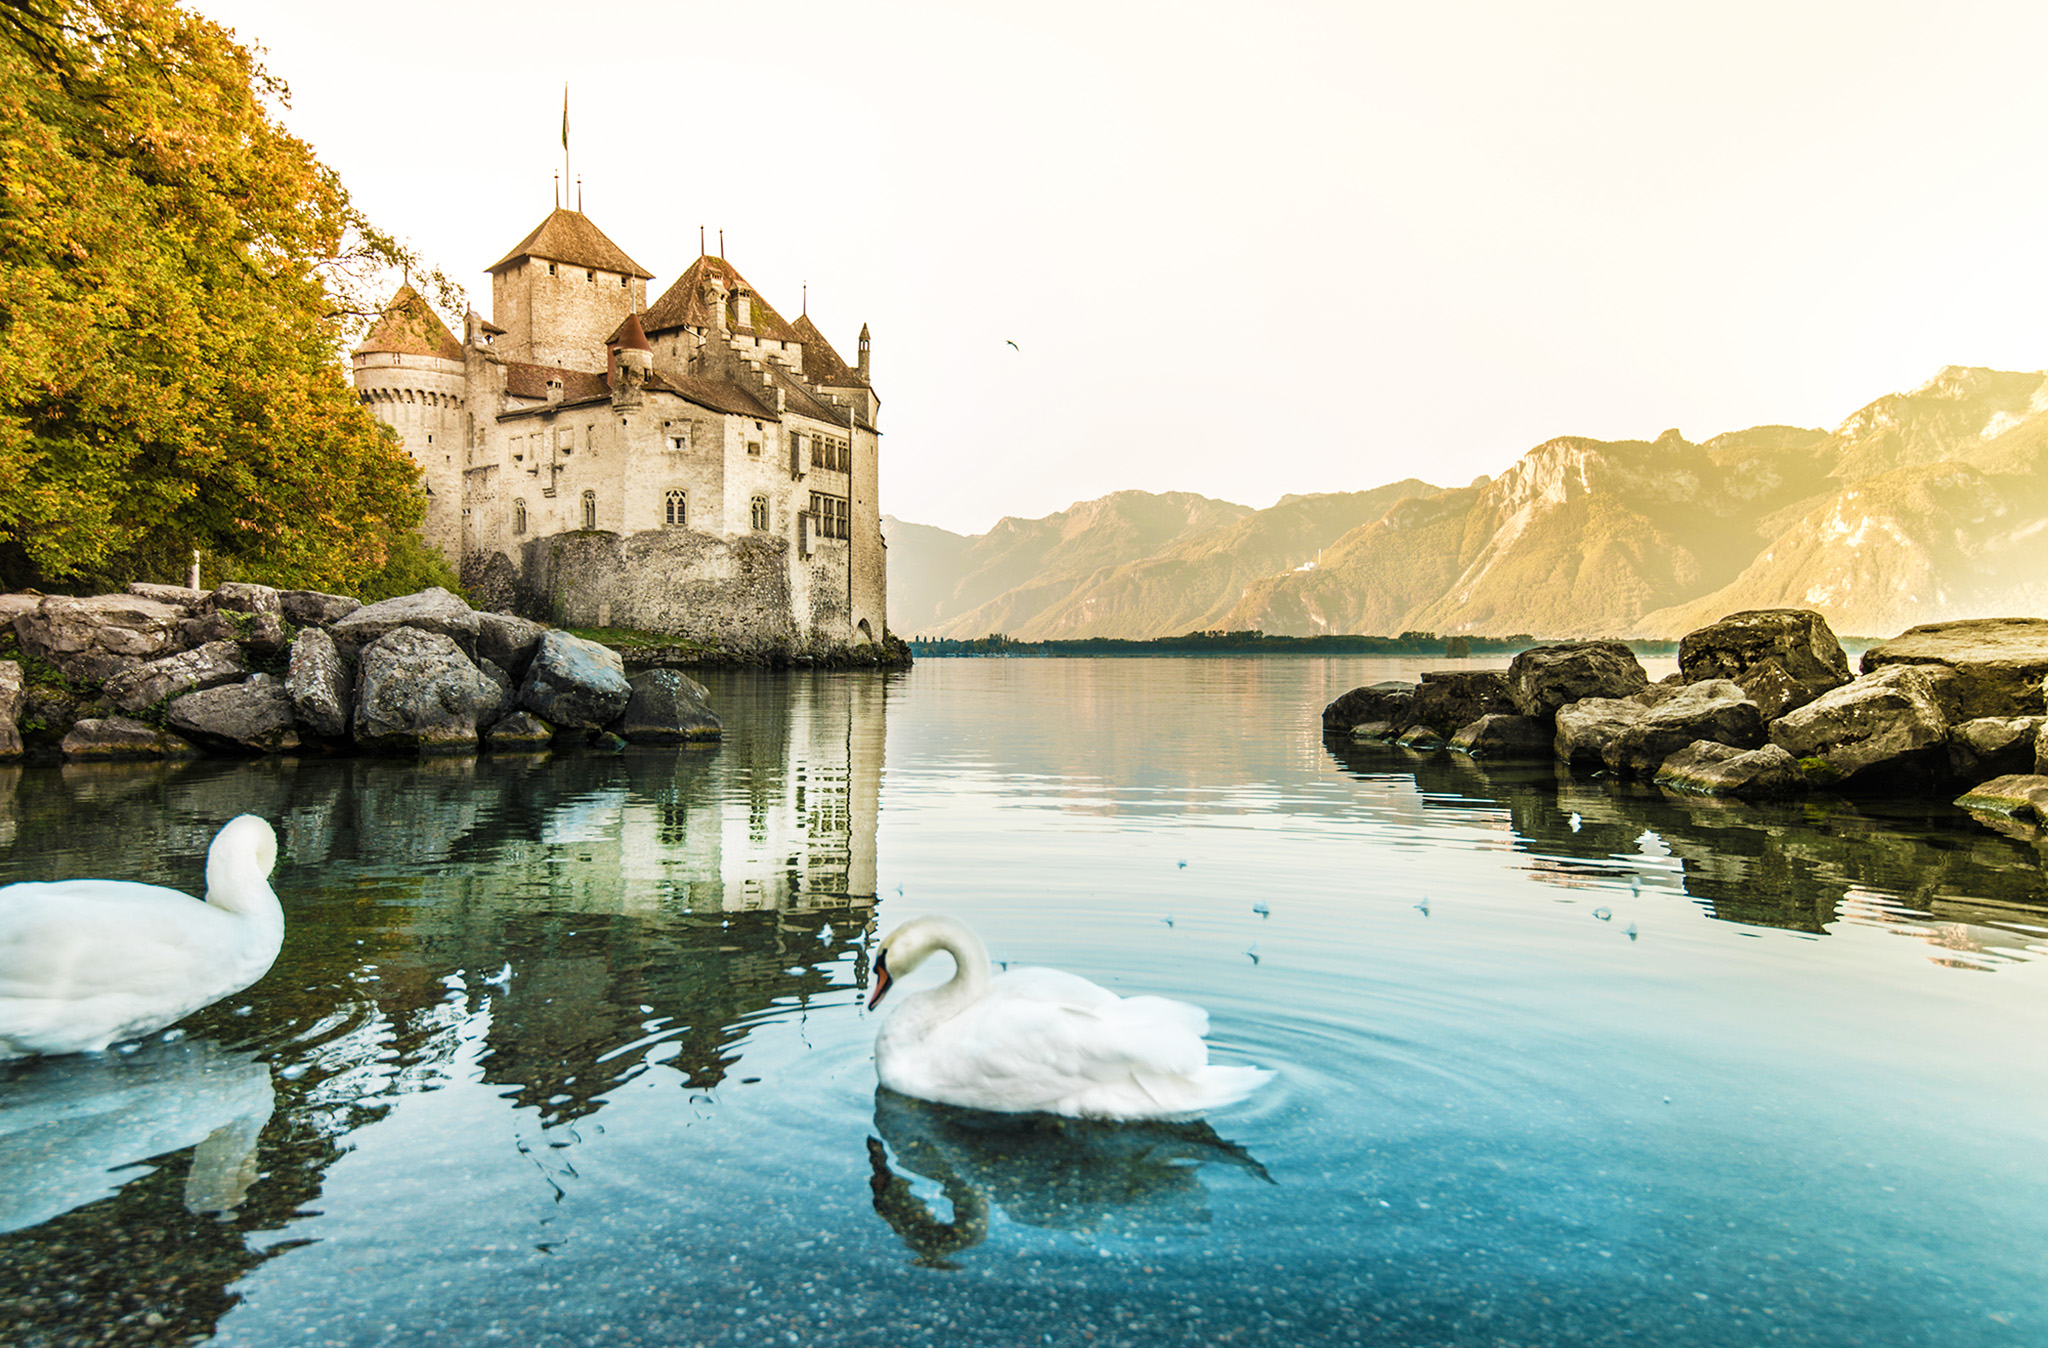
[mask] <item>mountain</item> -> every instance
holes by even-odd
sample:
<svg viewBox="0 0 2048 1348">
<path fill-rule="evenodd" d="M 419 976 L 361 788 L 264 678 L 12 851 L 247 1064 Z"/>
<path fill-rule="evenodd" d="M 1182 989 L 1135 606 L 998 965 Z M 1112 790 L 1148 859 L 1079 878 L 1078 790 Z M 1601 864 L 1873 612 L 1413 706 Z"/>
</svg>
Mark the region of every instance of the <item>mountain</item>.
<svg viewBox="0 0 2048 1348">
<path fill-rule="evenodd" d="M 1767 425 L 1691 443 L 1674 430 L 1646 442 L 1559 437 L 1532 448 L 1500 475 L 1448 490 L 1411 480 L 1361 492 L 1289 497 L 1263 512 L 1182 494 L 1119 493 L 1037 521 L 1004 520 L 986 535 L 969 538 L 891 521 L 891 626 L 903 634 L 972 637 L 1000 631 L 1025 639 L 1101 636 L 1146 637 L 1217 628 L 1287 634 L 1437 632 L 1674 637 L 1744 607 L 1818 608 L 1840 634 L 1888 635 L 1920 621 L 2048 612 L 2048 376 L 1951 366 L 1917 389 L 1875 400 L 1831 431 Z"/>
</svg>

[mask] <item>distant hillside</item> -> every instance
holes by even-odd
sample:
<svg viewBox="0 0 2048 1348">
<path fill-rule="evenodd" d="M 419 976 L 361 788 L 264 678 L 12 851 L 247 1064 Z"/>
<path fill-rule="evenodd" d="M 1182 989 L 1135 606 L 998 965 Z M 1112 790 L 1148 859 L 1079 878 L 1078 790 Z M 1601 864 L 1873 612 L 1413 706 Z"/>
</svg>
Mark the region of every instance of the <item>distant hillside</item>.
<svg viewBox="0 0 2048 1348">
<path fill-rule="evenodd" d="M 1921 621 L 2048 611 L 2048 378 L 1952 366 L 1918 389 L 1873 401 L 1832 431 L 1766 425 L 1693 444 L 1672 430 L 1651 441 L 1548 440 L 1496 477 L 1449 491 L 1411 480 L 1367 491 L 1287 498 L 1264 512 L 1184 494 L 1119 493 L 1037 521 L 1007 520 L 975 539 L 891 521 L 891 628 L 905 635 L 970 638 L 998 631 L 1027 640 L 1168 636 L 1212 628 L 1292 635 L 1413 632 L 1674 637 L 1739 608 L 1815 607 L 1843 634 L 1890 634 Z"/>
</svg>

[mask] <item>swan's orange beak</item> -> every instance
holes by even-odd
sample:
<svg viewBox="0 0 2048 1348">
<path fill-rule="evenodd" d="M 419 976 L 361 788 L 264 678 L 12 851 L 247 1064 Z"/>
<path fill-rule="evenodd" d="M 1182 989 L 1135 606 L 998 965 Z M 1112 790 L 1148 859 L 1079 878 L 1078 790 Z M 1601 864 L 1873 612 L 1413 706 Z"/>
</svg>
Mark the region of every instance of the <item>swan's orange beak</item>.
<svg viewBox="0 0 2048 1348">
<path fill-rule="evenodd" d="M 875 968 L 875 982 L 866 1006 L 872 1011 L 891 986 L 892 980 L 887 970 L 884 957 L 878 958 Z"/>
</svg>

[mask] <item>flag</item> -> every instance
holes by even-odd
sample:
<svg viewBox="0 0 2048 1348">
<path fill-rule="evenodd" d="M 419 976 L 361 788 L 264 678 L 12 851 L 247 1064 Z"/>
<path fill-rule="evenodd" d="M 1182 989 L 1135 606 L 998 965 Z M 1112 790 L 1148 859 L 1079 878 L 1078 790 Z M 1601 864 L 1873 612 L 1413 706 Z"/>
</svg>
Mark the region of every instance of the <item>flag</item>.
<svg viewBox="0 0 2048 1348">
<path fill-rule="evenodd" d="M 568 93 L 567 85 L 565 83 L 564 96 L 564 102 L 562 118 L 562 146 L 566 152 L 569 147 L 569 126 Z"/>
</svg>

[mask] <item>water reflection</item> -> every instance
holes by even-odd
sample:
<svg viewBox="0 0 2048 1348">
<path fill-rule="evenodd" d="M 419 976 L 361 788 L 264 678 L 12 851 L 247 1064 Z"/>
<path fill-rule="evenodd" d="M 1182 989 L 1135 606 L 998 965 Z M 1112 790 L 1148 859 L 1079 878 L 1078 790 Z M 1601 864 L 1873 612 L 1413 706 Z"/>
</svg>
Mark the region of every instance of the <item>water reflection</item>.
<svg viewBox="0 0 2048 1348">
<path fill-rule="evenodd" d="M 202 1041 L 151 1042 L 132 1052 L 21 1062 L 0 1070 L 0 1188 L 0 1234 L 33 1226 L 112 1194 L 158 1157 L 193 1149 L 182 1192 L 185 1208 L 195 1214 L 230 1212 L 239 1206 L 256 1177 L 256 1144 L 273 1111 L 274 1097 L 269 1067 L 247 1054 L 229 1052 Z"/>
<path fill-rule="evenodd" d="M 874 1137 L 867 1141 L 874 1208 L 924 1266 L 954 1269 L 950 1257 L 987 1239 L 992 1214 L 999 1210 L 1014 1221 L 1043 1229 L 1116 1236 L 1199 1230 L 1210 1222 L 1209 1196 L 1198 1172 L 1202 1164 L 1227 1164 L 1272 1182 L 1264 1167 L 1243 1148 L 1220 1137 L 1204 1119 L 1117 1122 L 984 1112 L 931 1103 L 878 1087 L 875 1098 Z M 953 1212 L 943 1221 L 889 1161 L 891 1152 L 901 1167 L 938 1183 Z"/>
</svg>

